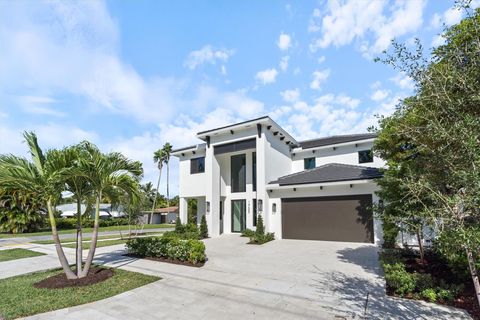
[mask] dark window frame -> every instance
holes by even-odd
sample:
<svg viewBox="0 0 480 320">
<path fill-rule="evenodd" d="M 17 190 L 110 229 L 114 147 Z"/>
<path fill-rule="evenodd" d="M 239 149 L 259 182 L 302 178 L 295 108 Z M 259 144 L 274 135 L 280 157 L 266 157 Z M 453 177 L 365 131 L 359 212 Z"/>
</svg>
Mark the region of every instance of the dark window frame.
<svg viewBox="0 0 480 320">
<path fill-rule="evenodd" d="M 232 155 L 230 159 L 231 168 L 230 169 L 231 176 L 230 177 L 231 193 L 237 193 L 246 192 L 246 154 L 239 154 L 237 155 Z M 242 177 L 238 176 L 239 188 L 236 188 L 236 184 L 234 182 L 234 158 L 238 158 L 241 157 L 243 162 L 242 164 L 243 166 L 243 175 Z M 240 185 L 242 179 L 243 177 L 243 183 Z"/>
<path fill-rule="evenodd" d="M 307 158 L 304 158 L 304 170 L 312 169 L 316 167 L 316 157 L 311 157 Z M 308 166 L 307 168 L 307 163 L 311 164 L 310 163 L 310 162 L 313 158 L 313 167 Z"/>
<path fill-rule="evenodd" d="M 374 162 L 373 155 L 373 153 L 371 149 L 367 149 L 369 150 L 362 150 L 358 151 L 358 160 L 359 164 L 366 163 L 370 163 Z M 366 154 L 368 155 L 365 155 Z M 367 157 L 369 158 L 366 158 Z"/>
<path fill-rule="evenodd" d="M 252 185 L 253 191 L 257 191 L 257 169 L 256 165 L 257 161 L 256 156 L 256 152 L 253 152 L 252 155 Z"/>
<path fill-rule="evenodd" d="M 191 158 L 190 161 L 190 174 L 194 174 L 203 173 L 205 172 L 205 157 L 199 157 L 195 158 Z"/>
<path fill-rule="evenodd" d="M 252 200 L 252 224 L 255 228 L 257 224 L 257 200 L 256 198 Z"/>
</svg>

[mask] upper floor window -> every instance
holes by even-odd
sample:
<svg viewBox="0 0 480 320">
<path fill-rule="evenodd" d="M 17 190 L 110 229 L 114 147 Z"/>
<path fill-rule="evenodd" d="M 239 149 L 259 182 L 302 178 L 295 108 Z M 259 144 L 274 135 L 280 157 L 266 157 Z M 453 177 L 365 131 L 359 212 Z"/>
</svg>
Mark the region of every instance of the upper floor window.
<svg viewBox="0 0 480 320">
<path fill-rule="evenodd" d="M 316 161 L 315 157 L 310 157 L 312 158 L 305 158 L 304 161 L 304 168 L 305 170 L 310 169 L 312 169 L 316 167 Z"/>
<path fill-rule="evenodd" d="M 198 157 L 200 158 L 195 158 L 190 160 L 190 173 L 192 174 L 201 173 L 205 172 L 205 157 Z"/>
<path fill-rule="evenodd" d="M 256 191 L 257 189 L 257 181 L 256 158 L 256 152 L 253 152 L 252 155 L 252 177 L 253 191 Z"/>
<path fill-rule="evenodd" d="M 368 163 L 373 162 L 373 155 L 372 150 L 361 150 L 363 151 L 359 151 L 358 154 L 359 163 Z"/>
<path fill-rule="evenodd" d="M 231 157 L 231 192 L 246 192 L 246 154 L 241 154 L 239 155 L 235 155 Z"/>
</svg>

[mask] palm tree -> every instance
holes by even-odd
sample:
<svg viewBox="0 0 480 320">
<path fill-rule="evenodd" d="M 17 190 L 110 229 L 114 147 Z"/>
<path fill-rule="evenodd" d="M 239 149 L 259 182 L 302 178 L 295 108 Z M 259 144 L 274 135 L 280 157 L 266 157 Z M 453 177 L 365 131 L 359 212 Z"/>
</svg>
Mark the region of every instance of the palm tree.
<svg viewBox="0 0 480 320">
<path fill-rule="evenodd" d="M 153 159 L 154 163 L 156 163 L 159 170 L 159 175 L 157 183 L 157 186 L 154 199 L 153 202 L 151 214 L 149 223 L 152 223 L 153 219 L 153 215 L 159 191 L 160 182 L 164 159 L 165 154 L 163 149 L 158 149 L 158 150 L 154 152 L 154 156 Z"/>
<path fill-rule="evenodd" d="M 47 208 L 48 215 L 52 231 L 52 235 L 59 260 L 68 280 L 78 278 L 70 268 L 61 244 L 57 231 L 53 208 L 56 201 L 60 198 L 60 194 L 63 188 L 62 184 L 63 174 L 67 173 L 62 161 L 58 158 L 56 154 L 50 154 L 47 159 L 38 144 L 36 135 L 32 132 L 25 132 L 24 137 L 28 145 L 31 158 L 31 162 L 25 158 L 12 155 L 0 155 L 0 185 L 5 188 L 16 190 L 22 190 L 26 192 L 38 192 L 39 197 L 43 200 Z"/>
<path fill-rule="evenodd" d="M 102 198 L 102 194 L 107 193 L 112 190 L 118 189 L 130 195 L 134 201 L 138 197 L 139 181 L 143 174 L 142 164 L 137 161 L 131 161 L 119 153 L 115 152 L 107 154 L 102 154 L 94 145 L 88 144 L 86 148 L 89 154 L 88 159 L 80 159 L 81 167 L 78 173 L 88 178 L 96 195 L 95 206 L 95 210 L 94 227 L 89 250 L 83 269 L 81 273 L 81 277 L 87 276 L 94 257 L 97 243 L 99 225 L 100 203 Z"/>
<path fill-rule="evenodd" d="M 170 205 L 169 188 L 169 163 L 170 157 L 172 150 L 172 145 L 168 142 L 166 143 L 165 143 L 162 149 L 163 150 L 164 158 L 164 162 L 166 163 L 167 167 L 167 206 L 169 209 Z M 169 213 L 168 211 L 167 214 Z"/>
</svg>

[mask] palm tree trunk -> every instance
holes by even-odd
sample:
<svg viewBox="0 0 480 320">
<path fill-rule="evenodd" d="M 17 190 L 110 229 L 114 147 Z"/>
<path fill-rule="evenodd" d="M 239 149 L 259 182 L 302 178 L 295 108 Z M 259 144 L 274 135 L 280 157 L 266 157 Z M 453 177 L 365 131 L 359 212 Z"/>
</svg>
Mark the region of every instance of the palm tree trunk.
<svg viewBox="0 0 480 320">
<path fill-rule="evenodd" d="M 77 222 L 76 229 L 77 227 L 76 238 L 76 269 L 77 277 L 80 277 L 82 269 L 82 236 L 81 215 L 81 202 L 80 198 L 78 199 L 77 200 Z"/>
<path fill-rule="evenodd" d="M 168 207 L 167 212 L 167 217 L 168 217 L 170 205 L 169 188 L 169 160 L 167 163 L 167 209 Z"/>
<path fill-rule="evenodd" d="M 159 168 L 159 177 L 157 183 L 157 187 L 156 192 L 154 197 L 154 201 L 152 206 L 152 210 L 150 216 L 149 223 L 151 224 L 153 220 L 153 213 L 156 205 L 157 197 L 159 193 L 159 189 L 161 177 L 162 169 L 163 166 L 160 163 Z"/>
<path fill-rule="evenodd" d="M 93 233 L 92 235 L 91 242 L 88 255 L 86 259 L 84 267 L 82 271 L 81 276 L 82 278 L 87 276 L 93 260 L 95 253 L 97 243 L 99 224 L 99 220 L 100 202 L 102 194 L 101 190 L 98 194 L 96 201 L 95 216 Z"/>
<path fill-rule="evenodd" d="M 52 236 L 54 241 L 57 254 L 61 265 L 66 275 L 67 279 L 76 279 L 77 277 L 70 268 L 69 264 L 67 260 L 60 241 L 56 227 L 55 217 L 54 217 L 52 205 L 51 200 L 47 200 L 47 208 L 50 222 L 52 231 Z"/>
<path fill-rule="evenodd" d="M 466 249 L 467 261 L 468 261 L 470 273 L 474 284 L 475 293 L 477 300 L 477 301 L 480 306 L 480 285 L 479 276 L 476 269 L 474 257 L 473 256 L 472 251 L 467 248 Z"/>
</svg>

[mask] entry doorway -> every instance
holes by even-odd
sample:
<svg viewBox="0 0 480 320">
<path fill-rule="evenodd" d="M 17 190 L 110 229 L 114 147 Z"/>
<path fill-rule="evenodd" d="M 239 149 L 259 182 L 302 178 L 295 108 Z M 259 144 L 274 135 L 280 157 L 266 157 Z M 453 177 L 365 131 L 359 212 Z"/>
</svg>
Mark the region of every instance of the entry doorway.
<svg viewBox="0 0 480 320">
<path fill-rule="evenodd" d="M 232 215 L 231 219 L 232 223 L 232 233 L 239 233 L 244 231 L 246 227 L 246 200 L 242 199 L 244 200 L 232 200 Z"/>
</svg>

